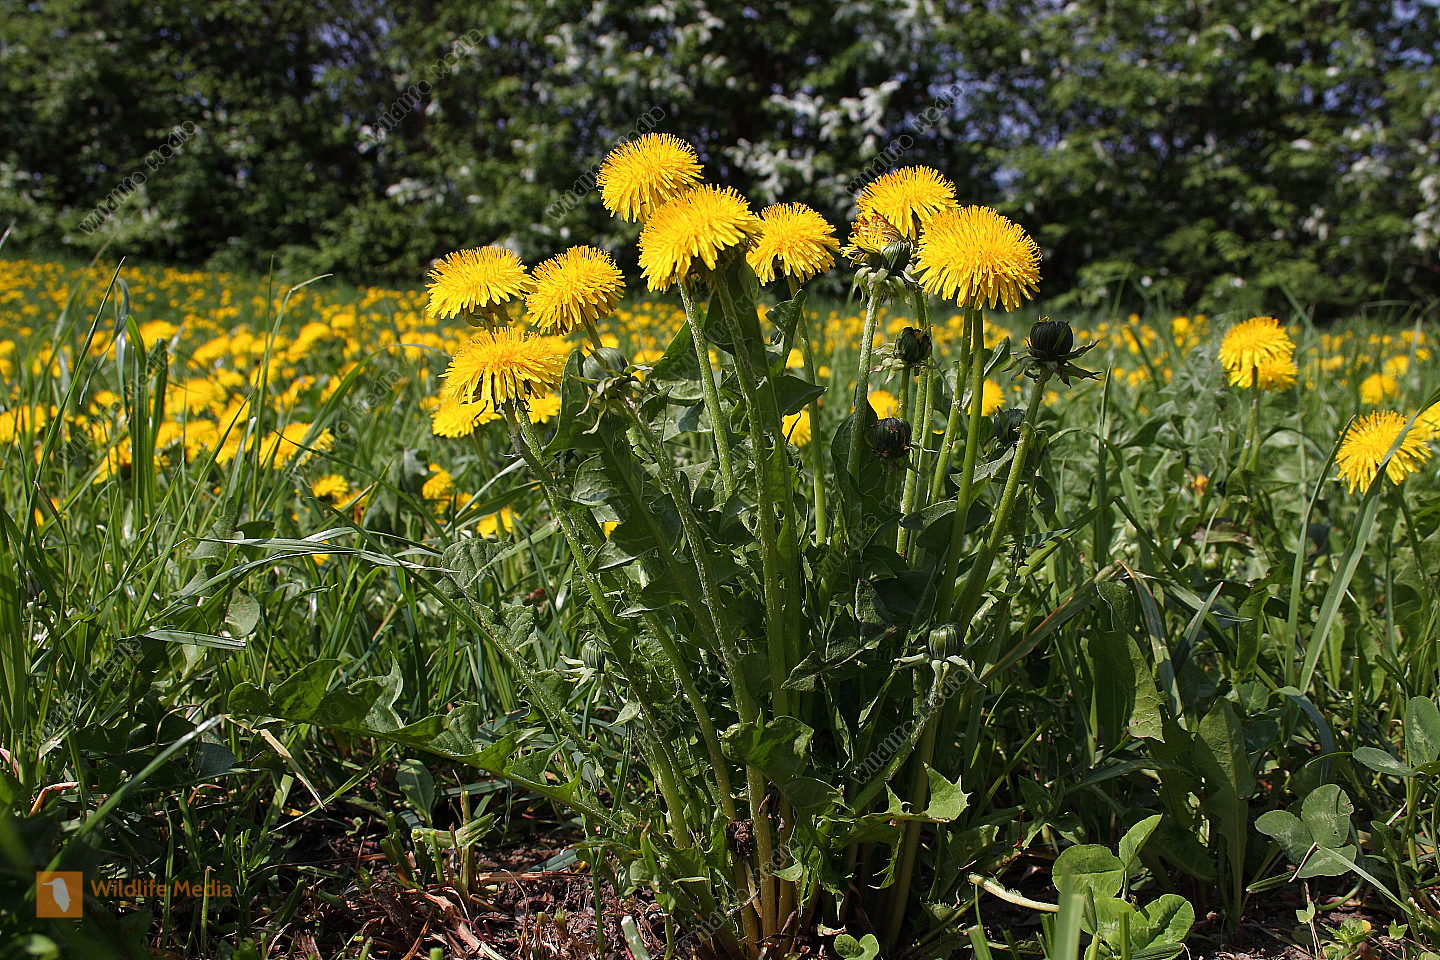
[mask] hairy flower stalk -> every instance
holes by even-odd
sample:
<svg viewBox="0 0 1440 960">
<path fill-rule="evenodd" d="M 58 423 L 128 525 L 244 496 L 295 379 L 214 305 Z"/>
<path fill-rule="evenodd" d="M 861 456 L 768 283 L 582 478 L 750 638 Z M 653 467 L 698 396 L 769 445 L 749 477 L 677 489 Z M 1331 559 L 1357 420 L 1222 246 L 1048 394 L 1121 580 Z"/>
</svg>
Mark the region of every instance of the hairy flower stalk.
<svg viewBox="0 0 1440 960">
<path fill-rule="evenodd" d="M 978 609 L 981 595 L 992 565 L 1002 546 L 1009 527 L 1009 521 L 1021 482 L 1026 478 L 1029 454 L 1035 438 L 1034 417 L 1044 395 L 1044 388 L 1049 379 L 1049 372 L 1044 372 L 1034 380 L 1026 413 L 1019 430 L 1020 436 L 1002 495 L 992 520 L 989 533 L 974 561 L 966 581 L 965 589 L 958 601 L 952 621 L 967 625 Z"/>
<path fill-rule="evenodd" d="M 878 327 L 878 308 L 883 293 L 879 284 L 872 284 L 869 292 L 857 366 L 854 399 L 854 417 L 846 463 L 846 469 L 852 478 L 858 476 L 866 437 L 864 426 L 868 419 L 866 413 L 869 403 L 870 368 L 872 364 L 873 342 Z"/>
<path fill-rule="evenodd" d="M 711 421 L 722 491 L 727 500 L 735 494 L 735 487 L 728 419 L 720 404 L 719 395 L 714 369 L 711 361 L 708 340 L 704 332 L 693 297 L 686 284 L 683 280 L 678 284 L 686 320 L 700 371 L 702 396 L 706 411 Z"/>
<path fill-rule="evenodd" d="M 978 307 L 971 307 L 965 312 L 969 331 L 970 381 L 970 404 L 967 433 L 951 536 L 940 580 L 935 609 L 941 616 L 948 609 L 954 595 L 977 463 L 981 423 L 983 416 L 984 364 L 986 352 L 984 348 L 983 318 Z M 958 395 L 955 403 L 961 403 Z"/>
<path fill-rule="evenodd" d="M 945 430 L 937 450 L 930 486 L 929 502 L 933 503 L 939 501 L 944 489 L 944 480 L 948 475 L 953 459 L 954 443 L 964 411 L 963 405 L 960 401 L 964 391 L 964 379 L 968 371 L 965 349 L 968 338 L 968 329 L 962 337 L 962 346 L 960 358 L 956 361 L 954 378 L 955 388 L 947 419 Z"/>
<path fill-rule="evenodd" d="M 657 465 L 663 485 L 676 507 L 698 576 L 714 646 L 725 665 L 739 717 L 744 723 L 755 723 L 759 715 L 759 709 L 746 681 L 739 652 L 724 631 L 719 589 L 705 555 L 700 527 L 688 497 L 662 445 L 631 400 L 627 397 L 623 406 L 632 423 L 632 428 Z M 713 724 L 687 669 L 680 679 L 687 699 L 691 699 L 717 773 L 717 786 L 722 812 L 732 824 L 739 819 L 732 796 L 728 765 L 721 752 Z M 743 924 L 751 941 L 760 938 L 765 916 L 780 914 L 778 900 L 773 911 L 765 912 L 766 901 L 762 893 L 769 878 L 756 878 L 740 857 L 734 861 L 734 878 L 738 888 L 760 895 L 760 904 L 747 904 L 741 911 Z M 754 819 L 763 821 L 756 824 L 758 863 L 765 864 L 773 848 L 768 821 L 755 811 L 763 810 L 765 794 L 765 777 L 759 769 L 747 764 L 745 772 L 748 798 Z M 649 513 L 640 504 L 641 511 L 648 519 Z M 656 543 L 663 542 L 656 533 Z"/>
<path fill-rule="evenodd" d="M 820 416 L 821 402 L 818 396 L 808 403 L 812 439 L 806 446 L 806 456 L 809 460 L 812 477 L 812 489 L 814 525 L 814 542 L 820 544 L 828 541 L 828 523 L 824 469 L 825 452 L 820 431 Z M 803 308 L 798 310 L 795 325 L 795 332 L 800 348 L 806 379 L 813 384 L 818 382 L 814 357 L 814 349 L 809 337 L 806 313 Z M 789 276 L 788 283 L 792 303 L 800 294 L 800 285 L 794 276 Z"/>
<path fill-rule="evenodd" d="M 533 426 L 523 409 L 523 402 L 511 400 L 504 404 L 503 412 L 515 446 L 539 481 L 571 552 L 574 563 L 588 594 L 600 613 L 600 622 L 607 627 L 618 622 L 604 589 L 595 578 L 586 559 L 590 554 L 575 518 L 564 505 L 567 501 L 559 495 L 552 476 L 540 459 L 538 451 L 542 448 Z M 661 789 L 666 799 L 671 832 L 677 847 L 691 846 L 691 835 L 676 778 L 680 766 L 665 738 L 656 738 L 650 745 L 657 754 L 654 765 Z M 638 702 L 648 722 L 656 728 L 660 724 L 643 699 Z M 617 658 L 617 667 L 624 668 Z"/>
<path fill-rule="evenodd" d="M 906 474 L 901 503 L 901 516 L 907 517 L 926 505 L 918 500 L 924 493 L 921 482 L 926 473 L 929 446 L 932 440 L 930 425 L 934 383 L 934 367 L 928 363 L 921 369 L 917 400 L 914 410 L 907 408 L 904 418 L 911 423 L 915 442 L 915 456 Z M 927 296 L 917 290 L 912 296 L 925 344 L 922 361 L 928 361 L 930 352 L 929 343 L 931 337 Z M 897 533 L 897 551 L 904 557 L 909 552 L 912 530 L 902 524 Z"/>
</svg>

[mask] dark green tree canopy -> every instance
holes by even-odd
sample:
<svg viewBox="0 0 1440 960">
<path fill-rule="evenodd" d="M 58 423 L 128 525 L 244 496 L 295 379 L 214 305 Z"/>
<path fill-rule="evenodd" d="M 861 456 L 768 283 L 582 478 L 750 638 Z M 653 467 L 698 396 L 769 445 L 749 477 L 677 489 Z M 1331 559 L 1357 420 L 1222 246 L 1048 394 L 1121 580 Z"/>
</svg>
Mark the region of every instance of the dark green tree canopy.
<svg viewBox="0 0 1440 960">
<path fill-rule="evenodd" d="M 20 248 L 93 250 L 229 266 L 262 267 L 273 253 L 298 270 L 335 270 L 359 282 L 419 277 L 429 259 L 459 246 L 506 242 L 532 262 L 577 241 L 617 248 L 635 232 L 607 218 L 592 187 L 594 167 L 618 139 L 656 128 L 695 143 L 712 177 L 740 188 L 757 203 L 805 200 L 839 223 L 850 216 L 853 191 L 886 168 L 931 163 L 955 179 L 962 201 L 993 204 L 1031 228 L 1046 251 L 1047 288 L 1110 299 L 1132 282 L 1183 299 L 1244 287 L 1262 304 L 1292 299 L 1336 311 L 1384 297 L 1426 302 L 1440 293 L 1440 67 L 1440 18 L 1433 3 L 1368 0 L 1122 0 L 1063 4 L 1049 0 L 919 4 L 692 0 L 671 4 L 565 2 L 393 3 L 382 0 L 202 4 L 0 0 L 0 219 L 15 221 Z"/>
</svg>

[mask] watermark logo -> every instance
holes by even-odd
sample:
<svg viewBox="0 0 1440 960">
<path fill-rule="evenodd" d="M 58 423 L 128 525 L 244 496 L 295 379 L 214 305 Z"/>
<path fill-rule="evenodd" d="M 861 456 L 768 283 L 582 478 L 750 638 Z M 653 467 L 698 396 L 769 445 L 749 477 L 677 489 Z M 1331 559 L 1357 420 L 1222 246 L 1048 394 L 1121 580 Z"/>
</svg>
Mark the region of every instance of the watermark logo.
<svg viewBox="0 0 1440 960">
<path fill-rule="evenodd" d="M 54 918 L 77 919 L 83 916 L 83 874 L 78 871 L 36 871 L 36 918 Z"/>
<path fill-rule="evenodd" d="M 147 877 L 96 879 L 89 880 L 88 895 L 100 899 L 138 900 L 142 899 L 217 898 L 231 898 L 235 895 L 232 885 L 218 881 L 208 874 L 203 880 Z M 86 882 L 82 871 L 37 871 L 35 891 L 36 918 L 81 919 L 83 915 Z"/>
</svg>

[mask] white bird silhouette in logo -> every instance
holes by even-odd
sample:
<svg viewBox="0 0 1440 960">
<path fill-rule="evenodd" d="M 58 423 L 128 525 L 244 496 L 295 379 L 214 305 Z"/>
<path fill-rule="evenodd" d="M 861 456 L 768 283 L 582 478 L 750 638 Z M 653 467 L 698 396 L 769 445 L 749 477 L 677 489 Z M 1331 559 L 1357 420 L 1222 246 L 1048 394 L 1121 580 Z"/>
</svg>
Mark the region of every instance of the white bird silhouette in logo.
<svg viewBox="0 0 1440 960">
<path fill-rule="evenodd" d="M 53 899 L 61 912 L 68 912 L 71 904 L 70 893 L 65 879 L 57 877 L 45 882 L 45 885 L 51 888 Z"/>
</svg>

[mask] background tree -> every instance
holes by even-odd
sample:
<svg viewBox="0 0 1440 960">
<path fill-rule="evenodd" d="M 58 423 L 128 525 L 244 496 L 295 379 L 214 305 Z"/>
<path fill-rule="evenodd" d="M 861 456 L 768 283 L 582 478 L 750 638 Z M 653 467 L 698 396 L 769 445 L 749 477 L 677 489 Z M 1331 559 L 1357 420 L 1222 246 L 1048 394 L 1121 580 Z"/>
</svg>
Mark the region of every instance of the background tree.
<svg viewBox="0 0 1440 960">
<path fill-rule="evenodd" d="M 603 235 L 620 252 L 633 230 L 606 219 L 586 177 L 617 139 L 652 125 L 695 142 L 711 176 L 740 188 L 758 203 L 804 199 L 838 222 L 852 215 L 829 198 L 895 165 L 930 162 L 953 177 L 963 199 L 994 204 L 1029 225 L 1047 250 L 1047 288 L 1097 300 L 1151 293 L 1190 303 L 1249 294 L 1256 310 L 1293 300 L 1334 312 L 1384 297 L 1428 303 L 1440 290 L 1440 67 L 1440 19 L 1433 4 L 1390 0 L 1123 0 L 1063 4 L 1050 0 L 898 4 L 692 0 L 670 3 L 492 0 L 481 7 L 445 0 L 403 5 L 383 0 L 211 4 L 0 0 L 0 218 L 16 220 L 20 248 L 92 250 L 258 269 L 274 254 L 295 271 L 335 270 L 359 282 L 416 279 L 430 258 L 461 245 L 507 242 L 531 261 L 557 252 L 573 236 Z M 79 225 L 137 169 L 152 175 L 92 236 Z M 144 159 L 184 122 L 199 130 L 163 168 L 148 172 Z"/>
</svg>

